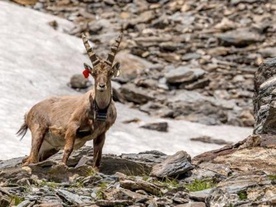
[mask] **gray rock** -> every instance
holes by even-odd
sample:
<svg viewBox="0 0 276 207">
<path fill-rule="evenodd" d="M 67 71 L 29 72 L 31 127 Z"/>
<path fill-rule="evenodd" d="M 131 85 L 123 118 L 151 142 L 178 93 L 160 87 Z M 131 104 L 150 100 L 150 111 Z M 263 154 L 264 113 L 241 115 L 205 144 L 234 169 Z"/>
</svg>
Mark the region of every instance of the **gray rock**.
<svg viewBox="0 0 276 207">
<path fill-rule="evenodd" d="M 182 58 L 183 61 L 188 61 L 194 59 L 198 59 L 202 56 L 200 54 L 196 53 L 188 53 L 182 56 Z"/>
<path fill-rule="evenodd" d="M 188 202 L 190 203 L 177 205 L 174 207 L 206 207 L 205 203 L 203 202 Z"/>
<path fill-rule="evenodd" d="M 59 189 L 58 191 L 57 189 L 57 194 L 64 199 L 69 203 L 72 205 L 85 205 L 85 204 L 82 199 L 81 196 L 77 195 L 66 190 Z"/>
<path fill-rule="evenodd" d="M 250 3 L 248 4 L 258 2 L 258 0 L 231 0 L 230 3 L 234 5 L 236 5 L 242 3 Z"/>
<path fill-rule="evenodd" d="M 209 197 L 210 194 L 212 189 L 205 189 L 205 190 L 193 192 L 190 192 L 189 195 L 190 198 L 195 201 L 199 201 L 204 202 L 207 197 Z"/>
<path fill-rule="evenodd" d="M 72 76 L 70 80 L 70 87 L 72 87 L 74 89 L 85 89 L 92 85 L 91 81 L 89 79 L 83 78 L 85 77 L 81 74 L 76 74 Z"/>
<path fill-rule="evenodd" d="M 123 85 L 120 89 L 120 92 L 124 97 L 127 101 L 132 102 L 138 104 L 143 104 L 154 99 L 153 96 L 150 95 L 148 90 L 146 89 L 136 87 L 134 84 L 125 84 L 127 85 Z"/>
<path fill-rule="evenodd" d="M 120 77 L 126 79 L 126 81 L 129 81 L 134 79 L 141 75 L 146 69 L 154 67 L 152 66 L 154 65 L 150 62 L 135 55 L 129 53 L 125 51 L 120 51 L 116 56 L 116 61 L 120 62 L 120 69 L 121 73 Z"/>
<path fill-rule="evenodd" d="M 161 0 L 147 0 L 148 3 L 157 3 Z"/>
<path fill-rule="evenodd" d="M 136 153 L 128 154 L 123 154 L 120 156 L 124 159 L 132 160 L 138 162 L 144 162 L 145 164 L 152 165 L 156 164 L 161 162 L 167 158 L 167 155 L 159 151 L 153 150 L 151 151 L 141 152 L 137 154 Z"/>
<path fill-rule="evenodd" d="M 255 134 L 276 134 L 275 127 L 275 120 L 274 116 L 276 112 L 275 110 L 276 88 L 276 58 L 270 59 L 263 63 L 259 68 L 255 75 L 255 91 L 253 100 L 254 108 L 254 116 L 256 121 L 254 131 Z"/>
<path fill-rule="evenodd" d="M 179 84 L 196 80 L 202 77 L 205 73 L 205 71 L 199 68 L 197 68 L 193 69 L 185 66 L 181 66 L 175 69 L 171 69 L 169 72 L 165 73 L 165 78 L 166 76 L 167 83 L 172 84 Z"/>
<path fill-rule="evenodd" d="M 140 126 L 142 128 L 153 130 L 159 131 L 162 132 L 168 132 L 168 123 L 166 122 L 159 122 L 155 123 L 150 123 Z"/>
<path fill-rule="evenodd" d="M 221 145 L 232 144 L 232 142 L 229 142 L 222 139 L 217 139 L 207 136 L 200 136 L 202 137 L 190 138 L 191 141 L 197 141 L 205 143 L 211 143 Z"/>
<path fill-rule="evenodd" d="M 181 191 L 179 191 L 175 193 L 172 199 L 175 203 L 181 204 L 188 203 L 189 201 L 189 194 L 187 192 Z"/>
<path fill-rule="evenodd" d="M 261 35 L 255 32 L 250 31 L 246 29 L 239 29 L 241 30 L 236 30 L 230 31 L 217 35 L 218 38 L 223 46 L 231 46 L 244 47 L 249 45 L 252 44 L 263 41 L 264 39 Z"/>
<path fill-rule="evenodd" d="M 276 187 L 272 184 L 270 179 L 266 175 L 262 175 L 254 174 L 250 173 L 250 174 L 241 175 L 237 176 L 232 176 L 224 181 L 220 182 L 216 188 L 212 191 L 210 195 L 206 200 L 207 206 L 218 206 L 216 205 L 223 206 L 236 205 L 255 206 L 252 204 L 256 203 L 256 195 L 260 196 L 262 199 L 257 202 L 259 206 L 265 205 L 272 206 L 276 203 L 274 201 L 276 193 Z M 266 191 L 270 191 L 272 193 L 267 194 Z"/>
<path fill-rule="evenodd" d="M 97 200 L 96 203 L 99 206 L 107 207 L 112 206 L 128 206 L 134 203 L 132 202 L 134 201 L 128 200 Z"/>
<path fill-rule="evenodd" d="M 193 169 L 193 167 L 191 163 L 190 164 L 191 159 L 190 155 L 183 151 L 180 151 L 175 154 L 170 156 L 165 160 L 159 164 L 153 166 L 151 173 L 151 175 L 160 178 L 164 178 L 174 176 L 178 176 L 183 174 Z"/>
<path fill-rule="evenodd" d="M 142 180 L 135 180 L 137 181 L 129 180 L 122 180 L 120 181 L 120 185 L 123 189 L 124 188 L 131 190 L 143 190 L 153 195 L 160 195 L 161 193 L 161 192 L 160 188 L 156 185 L 152 183 Z"/>
<path fill-rule="evenodd" d="M 276 47 L 265 47 L 267 48 L 263 48 L 259 50 L 259 54 L 260 52 L 261 54 L 264 58 L 271 58 L 276 57 Z"/>
</svg>

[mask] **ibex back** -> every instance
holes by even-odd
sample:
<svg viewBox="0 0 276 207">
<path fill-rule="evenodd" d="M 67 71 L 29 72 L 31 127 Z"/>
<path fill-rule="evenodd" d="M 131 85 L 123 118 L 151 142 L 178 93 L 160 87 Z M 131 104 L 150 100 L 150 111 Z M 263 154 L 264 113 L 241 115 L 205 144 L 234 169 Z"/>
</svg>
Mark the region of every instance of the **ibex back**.
<svg viewBox="0 0 276 207">
<path fill-rule="evenodd" d="M 92 63 L 92 67 L 84 63 L 84 65 L 87 75 L 90 74 L 94 79 L 94 88 L 83 95 L 73 96 L 53 97 L 40 102 L 33 106 L 29 112 L 25 116 L 25 121 L 17 133 L 23 137 L 26 133 L 28 128 L 30 129 L 32 138 L 31 151 L 29 156 L 23 160 L 23 165 L 27 165 L 31 163 L 35 163 L 46 159 L 58 152 L 59 150 L 64 149 L 62 161 L 65 165 L 73 149 L 77 149 L 84 145 L 89 140 L 93 140 L 93 167 L 99 168 L 102 154 L 102 150 L 105 140 L 106 131 L 112 126 L 116 119 L 117 113 L 112 97 L 111 78 L 118 75 L 120 65 L 118 62 L 113 64 L 114 59 L 121 41 L 121 35 L 116 39 L 115 44 L 111 47 L 111 51 L 108 55 L 107 59 L 103 60 L 96 55 L 91 48 L 85 35 L 83 33 L 82 37 L 85 48 Z"/>
</svg>

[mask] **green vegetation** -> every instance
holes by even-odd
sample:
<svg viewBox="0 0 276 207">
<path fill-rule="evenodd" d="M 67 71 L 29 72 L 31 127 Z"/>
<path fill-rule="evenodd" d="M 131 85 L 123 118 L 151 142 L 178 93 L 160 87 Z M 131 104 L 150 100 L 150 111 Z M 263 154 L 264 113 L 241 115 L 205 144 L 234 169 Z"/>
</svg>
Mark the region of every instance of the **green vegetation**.
<svg viewBox="0 0 276 207">
<path fill-rule="evenodd" d="M 83 181 L 76 181 L 70 185 L 70 188 L 83 188 L 84 186 Z"/>
<path fill-rule="evenodd" d="M 86 171 L 85 175 L 88 176 L 95 176 L 97 174 L 96 170 L 92 168 L 88 168 Z"/>
<path fill-rule="evenodd" d="M 13 206 L 17 206 L 19 204 L 24 201 L 24 198 L 20 197 L 16 195 L 13 195 L 11 198 L 11 203 Z"/>
<path fill-rule="evenodd" d="M 51 182 L 43 180 L 39 183 L 39 187 L 40 185 L 42 187 L 47 186 L 51 188 L 57 188 L 58 186 L 58 184 L 54 182 Z"/>
<path fill-rule="evenodd" d="M 100 199 L 105 199 L 104 191 L 106 190 L 108 186 L 107 183 L 102 182 L 99 186 L 99 188 L 97 192 L 96 193 L 97 198 Z"/>
<path fill-rule="evenodd" d="M 152 183 L 160 187 L 164 187 L 170 189 L 172 189 L 180 187 L 180 184 L 178 180 L 173 178 L 168 178 L 168 177 L 162 180 L 153 180 Z"/>
<path fill-rule="evenodd" d="M 171 178 L 167 178 L 162 182 L 164 183 L 166 187 L 171 189 L 172 188 L 176 188 L 180 187 L 179 181 L 177 179 Z"/>
<path fill-rule="evenodd" d="M 199 191 L 211 188 L 213 188 L 215 185 L 214 181 L 211 179 L 204 179 L 200 180 L 196 179 L 191 183 L 185 185 L 185 186 L 190 192 Z"/>
<path fill-rule="evenodd" d="M 276 174 L 272 174 L 274 175 L 268 175 L 268 178 L 273 181 L 276 181 Z"/>
<path fill-rule="evenodd" d="M 240 200 L 246 200 L 247 198 L 247 192 L 245 191 L 240 191 L 236 194 L 238 194 Z"/>
</svg>

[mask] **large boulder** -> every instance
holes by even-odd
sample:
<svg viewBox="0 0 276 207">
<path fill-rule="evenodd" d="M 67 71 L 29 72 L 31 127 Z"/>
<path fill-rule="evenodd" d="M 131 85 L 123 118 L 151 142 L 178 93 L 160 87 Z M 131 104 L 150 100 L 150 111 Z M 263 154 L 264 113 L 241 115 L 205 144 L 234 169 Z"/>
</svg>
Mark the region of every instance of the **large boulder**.
<svg viewBox="0 0 276 207">
<path fill-rule="evenodd" d="M 229 145 L 218 150 L 207 152 L 195 157 L 192 162 L 195 167 L 193 174 L 189 179 L 193 180 L 194 178 L 201 179 L 210 179 L 217 183 L 209 193 L 206 199 L 206 205 L 211 207 L 214 206 L 275 206 L 276 196 L 275 178 L 276 170 L 276 137 L 273 135 L 252 135 L 244 140 L 233 145 Z"/>
<path fill-rule="evenodd" d="M 266 61 L 260 66 L 255 75 L 255 91 L 253 100 L 254 108 L 254 115 L 256 121 L 254 131 L 255 134 L 275 134 L 276 132 L 275 128 L 276 124 L 276 115 L 275 117 L 276 109 L 276 58 L 274 58 Z"/>
</svg>

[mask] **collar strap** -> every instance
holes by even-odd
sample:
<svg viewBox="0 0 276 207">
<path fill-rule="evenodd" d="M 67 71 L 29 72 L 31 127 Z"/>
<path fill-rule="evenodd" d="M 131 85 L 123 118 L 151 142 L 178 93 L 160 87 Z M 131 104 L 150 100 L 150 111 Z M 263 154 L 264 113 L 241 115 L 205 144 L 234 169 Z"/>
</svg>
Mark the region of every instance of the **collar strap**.
<svg viewBox="0 0 276 207">
<path fill-rule="evenodd" d="M 93 108 L 94 120 L 101 121 L 106 121 L 107 117 L 107 115 L 108 109 L 111 103 L 112 98 L 111 98 L 109 103 L 104 109 L 100 109 L 98 106 L 96 101 L 94 99 L 93 104 Z"/>
</svg>

